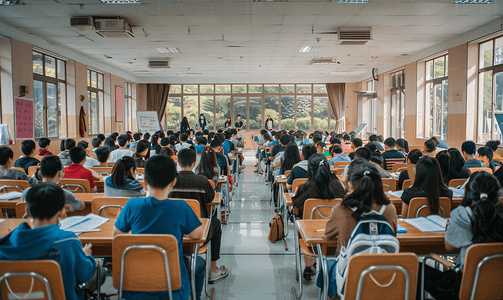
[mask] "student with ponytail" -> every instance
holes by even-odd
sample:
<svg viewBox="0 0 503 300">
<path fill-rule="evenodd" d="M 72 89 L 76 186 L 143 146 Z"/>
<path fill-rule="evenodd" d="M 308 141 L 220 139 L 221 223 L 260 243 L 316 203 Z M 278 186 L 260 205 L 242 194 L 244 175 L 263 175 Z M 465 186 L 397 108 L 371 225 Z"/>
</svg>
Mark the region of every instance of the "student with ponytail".
<svg viewBox="0 0 503 300">
<path fill-rule="evenodd" d="M 205 176 L 209 180 L 218 181 L 218 165 L 215 151 L 211 148 L 208 147 L 201 151 L 201 159 L 195 173 Z"/>
<path fill-rule="evenodd" d="M 451 212 L 444 243 L 447 251 L 452 252 L 460 252 L 456 259 L 456 264 L 462 271 L 464 266 L 467 249 L 473 244 L 478 243 L 488 243 L 503 242 L 503 206 L 499 199 L 498 194 L 500 190 L 500 185 L 498 179 L 492 175 L 486 172 L 475 172 L 471 176 L 466 186 L 465 196 L 460 206 L 455 209 Z M 425 267 L 425 290 L 429 293 L 436 299 L 459 299 L 459 293 L 462 274 L 449 270 L 445 272 L 432 268 L 427 265 Z M 418 289 L 418 296 L 420 292 Z"/>
<path fill-rule="evenodd" d="M 60 148 L 61 152 L 58 155 L 61 161 L 63 168 L 68 166 L 71 164 L 69 150 L 76 146 L 76 144 L 75 140 L 71 139 L 63 139 L 60 144 Z"/>
<path fill-rule="evenodd" d="M 112 173 L 105 181 L 105 185 L 104 192 L 105 197 L 140 197 L 145 196 L 145 191 L 142 185 L 135 179 L 136 173 L 136 163 L 134 158 L 128 156 L 124 156 L 115 163 Z"/>
</svg>

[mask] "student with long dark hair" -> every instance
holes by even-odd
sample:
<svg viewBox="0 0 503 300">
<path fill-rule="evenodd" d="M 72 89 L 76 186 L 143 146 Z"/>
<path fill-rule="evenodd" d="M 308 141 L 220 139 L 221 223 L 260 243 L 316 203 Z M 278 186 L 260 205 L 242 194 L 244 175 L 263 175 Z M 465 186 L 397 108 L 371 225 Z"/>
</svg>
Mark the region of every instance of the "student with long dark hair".
<svg viewBox="0 0 503 300">
<path fill-rule="evenodd" d="M 134 160 L 135 158 L 136 163 L 136 167 L 144 167 L 147 160 L 149 159 L 150 155 L 150 144 L 148 141 L 142 140 L 140 141 L 139 141 L 136 148 L 136 151 L 133 155 Z"/>
<path fill-rule="evenodd" d="M 497 158 L 501 157 L 500 155 L 496 154 L 497 149 L 498 151 L 498 146 L 499 146 L 501 142 L 498 140 L 491 140 L 486 143 L 485 146 L 490 148 L 493 152 L 493 157 L 497 157 Z"/>
<path fill-rule="evenodd" d="M 488 147 L 482 147 L 477 150 L 478 154 L 478 158 L 483 164 L 484 162 L 485 167 L 490 168 L 493 172 L 493 173 L 497 171 L 501 166 L 493 160 L 493 151 Z"/>
<path fill-rule="evenodd" d="M 500 184 L 498 180 L 492 175 L 486 172 L 475 172 L 471 176 L 469 181 L 465 187 L 465 195 L 460 206 L 455 209 L 451 212 L 444 243 L 447 251 L 452 252 L 460 252 L 456 259 L 456 265 L 463 271 L 467 249 L 473 244 L 480 243 L 488 243 L 503 242 L 503 206 L 499 199 Z M 424 278 L 425 282 L 424 289 L 436 299 L 459 299 L 459 294 L 462 275 L 451 270 L 444 272 L 430 267 L 426 264 Z"/>
<path fill-rule="evenodd" d="M 150 145 L 151 145 L 150 150 L 155 150 L 155 146 L 159 144 L 158 143 L 159 135 L 158 134 L 154 134 L 151 136 Z"/>
<path fill-rule="evenodd" d="M 416 172 L 414 184 L 409 188 L 405 189 L 401 197 L 403 202 L 402 211 L 402 217 L 407 217 L 408 205 L 413 198 L 426 197 L 428 200 L 430 210 L 430 214 L 440 214 L 439 205 L 439 197 L 448 197 L 452 202 L 452 192 L 443 181 L 442 175 L 438 161 L 434 158 L 430 157 L 423 157 L 418 162 L 416 166 Z"/>
<path fill-rule="evenodd" d="M 418 161 L 422 156 L 422 152 L 418 149 L 415 149 L 411 151 L 407 157 L 407 163 L 410 164 L 416 165 Z M 403 185 L 404 181 L 410 179 L 409 175 L 408 170 L 404 170 L 400 172 L 398 183 L 398 187 L 401 191 L 403 189 Z"/>
<path fill-rule="evenodd" d="M 300 179 L 309 177 L 308 176 L 308 161 L 311 156 L 317 153 L 317 151 L 316 147 L 312 144 L 307 144 L 302 147 L 302 161 L 298 162 L 296 166 L 292 168 L 292 170 L 287 180 L 287 189 L 291 189 L 292 188 L 292 184 L 295 179 Z"/>
<path fill-rule="evenodd" d="M 200 163 L 196 169 L 196 173 L 205 176 L 209 180 L 218 181 L 218 165 L 215 151 L 212 148 L 208 147 L 202 150 Z"/>
<path fill-rule="evenodd" d="M 432 139 L 428 139 L 430 140 L 425 141 L 423 147 L 423 156 L 435 157 L 434 156 L 436 155 L 436 151 L 435 153 L 437 147 L 436 140 Z"/>
<path fill-rule="evenodd" d="M 199 118 L 196 124 L 196 127 L 199 127 L 201 131 L 203 131 L 207 129 L 207 125 L 208 125 L 207 121 L 204 115 L 204 114 L 201 113 Z"/>
<path fill-rule="evenodd" d="M 63 139 L 60 144 L 60 148 L 61 152 L 57 155 L 60 159 L 63 166 L 64 167 L 68 166 L 71 164 L 69 150 L 76 146 L 76 144 L 75 140 L 71 139 Z"/>
<path fill-rule="evenodd" d="M 463 168 L 465 162 L 462 155 L 458 149 L 454 148 L 450 148 L 447 152 L 449 160 L 448 161 L 449 163 L 447 173 L 443 174 L 444 182 L 447 186 L 449 184 L 450 180 L 455 179 L 464 179 L 470 177 L 470 170 Z"/>
<path fill-rule="evenodd" d="M 128 156 L 124 156 L 115 163 L 112 173 L 105 181 L 104 193 L 105 197 L 138 197 L 145 196 L 145 191 L 142 185 L 135 179 L 136 173 L 136 163 L 134 158 Z"/>
<path fill-rule="evenodd" d="M 232 121 L 230 117 L 228 117 L 224 125 L 224 129 L 225 127 L 226 129 L 230 127 L 232 127 Z"/>
<path fill-rule="evenodd" d="M 405 139 L 401 138 L 400 138 L 396 140 L 396 150 L 400 151 L 401 152 L 405 155 L 407 155 L 409 152 L 409 148 L 408 143 Z"/>
<path fill-rule="evenodd" d="M 185 115 L 182 119 L 182 120 L 180 124 L 180 132 L 185 133 L 183 132 L 187 132 L 186 131 L 191 129 L 190 125 L 186 116 Z"/>
<path fill-rule="evenodd" d="M 293 166 L 300 162 L 301 160 L 300 153 L 298 147 L 296 143 L 290 143 L 286 148 L 283 157 L 283 159 L 281 167 L 281 172 L 280 170 L 281 175 L 284 175 L 287 170 L 292 170 Z"/>
<path fill-rule="evenodd" d="M 105 138 L 105 139 L 103 143 L 103 147 L 107 147 L 109 149 L 110 153 L 116 149 L 114 140 L 112 138 L 109 137 Z"/>
</svg>

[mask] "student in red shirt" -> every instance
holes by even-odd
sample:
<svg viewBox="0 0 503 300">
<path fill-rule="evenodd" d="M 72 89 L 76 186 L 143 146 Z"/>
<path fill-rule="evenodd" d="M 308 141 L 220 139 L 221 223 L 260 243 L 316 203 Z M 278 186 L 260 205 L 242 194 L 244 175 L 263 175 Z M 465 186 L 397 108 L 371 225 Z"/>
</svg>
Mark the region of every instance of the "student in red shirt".
<svg viewBox="0 0 503 300">
<path fill-rule="evenodd" d="M 70 161 L 73 163 L 64 169 L 64 173 L 65 173 L 63 178 L 72 179 L 86 179 L 90 182 L 91 192 L 95 193 L 97 190 L 95 182 L 91 171 L 83 167 L 83 166 L 86 161 L 86 152 L 83 148 L 75 147 L 69 150 Z"/>
</svg>

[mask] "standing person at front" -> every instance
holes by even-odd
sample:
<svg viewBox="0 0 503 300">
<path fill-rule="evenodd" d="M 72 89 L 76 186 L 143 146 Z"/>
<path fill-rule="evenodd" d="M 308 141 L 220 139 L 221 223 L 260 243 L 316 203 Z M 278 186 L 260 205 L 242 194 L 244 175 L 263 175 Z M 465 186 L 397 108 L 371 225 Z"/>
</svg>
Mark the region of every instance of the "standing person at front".
<svg viewBox="0 0 503 300">
<path fill-rule="evenodd" d="M 228 117 L 224 125 L 224 128 L 228 129 L 232 127 L 232 121 L 230 117 Z"/>
<path fill-rule="evenodd" d="M 272 131 L 274 128 L 274 122 L 271 116 L 269 115 L 266 121 L 265 122 L 265 129 L 269 131 Z"/>
<path fill-rule="evenodd" d="M 207 125 L 208 125 L 207 121 L 204 115 L 204 114 L 201 113 L 199 118 L 196 124 L 196 127 L 199 127 L 201 131 L 203 131 L 207 129 Z"/>
<path fill-rule="evenodd" d="M 182 133 L 186 132 L 186 131 L 191 129 L 190 125 L 187 119 L 188 118 L 184 116 L 182 119 L 182 120 L 180 124 L 180 132 Z"/>
<path fill-rule="evenodd" d="M 173 291 L 173 300 L 188 300 L 191 294 L 189 278 L 183 257 L 183 235 L 191 239 L 201 239 L 203 235 L 202 224 L 190 206 L 185 201 L 177 200 L 170 200 L 168 196 L 176 182 L 176 164 L 170 157 L 163 155 L 155 155 L 147 161 L 145 169 L 145 179 L 148 185 L 147 198 L 132 198 L 126 204 L 117 219 L 113 233 L 113 237 L 120 234 L 171 234 L 177 239 L 181 278 L 181 289 Z M 196 264 L 196 298 L 200 299 L 204 282 L 205 270 L 205 261 L 197 255 Z M 128 291 L 124 291 L 124 299 L 168 299 L 168 292 L 155 293 Z"/>
<path fill-rule="evenodd" d="M 243 123 L 241 119 L 241 115 L 239 113 L 236 118 L 235 124 L 234 124 L 236 129 L 239 130 L 243 128 Z"/>
</svg>

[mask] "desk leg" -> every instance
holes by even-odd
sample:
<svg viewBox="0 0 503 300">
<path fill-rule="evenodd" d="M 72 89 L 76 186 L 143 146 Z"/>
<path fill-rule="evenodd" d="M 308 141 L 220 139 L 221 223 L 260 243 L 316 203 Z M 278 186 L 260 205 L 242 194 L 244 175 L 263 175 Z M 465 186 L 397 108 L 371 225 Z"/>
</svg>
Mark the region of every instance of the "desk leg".
<svg viewBox="0 0 503 300">
<path fill-rule="evenodd" d="M 302 266 L 301 259 L 302 261 L 302 256 L 300 252 L 300 248 L 298 234 L 298 230 L 295 222 L 294 225 L 294 232 L 295 254 L 296 276 L 296 280 L 299 281 L 299 293 L 297 296 L 297 292 L 295 288 L 296 287 L 292 287 L 292 293 L 293 299 L 301 299 L 303 292 L 302 271 Z"/>
<path fill-rule="evenodd" d="M 229 190 L 229 184 L 228 177 L 226 177 L 225 190 L 226 195 L 227 195 L 226 199 L 225 208 L 225 221 L 226 225 L 227 223 L 228 204 L 230 200 L 229 197 L 230 197 Z"/>
<path fill-rule="evenodd" d="M 320 292 L 320 300 L 326 300 L 328 297 L 328 286 L 329 288 L 328 279 L 328 270 L 327 261 L 325 255 L 323 254 L 321 244 L 317 244 L 318 255 L 318 259 L 319 263 L 318 264 L 323 274 L 323 290 L 321 294 Z"/>
<path fill-rule="evenodd" d="M 200 248 L 199 243 L 196 243 L 195 250 L 193 254 L 192 253 L 191 268 L 191 275 L 190 273 L 191 279 L 191 284 L 192 300 L 196 300 L 196 291 L 195 280 L 196 264 L 196 260 L 198 255 L 199 249 Z"/>
<path fill-rule="evenodd" d="M 210 297 L 211 300 L 213 300 L 214 292 L 214 287 L 210 288 L 209 286 L 209 282 L 211 271 L 211 240 L 208 244 L 206 254 L 206 264 L 205 281 L 205 285 L 204 283 L 205 288 L 205 292 L 207 297 Z"/>
</svg>

